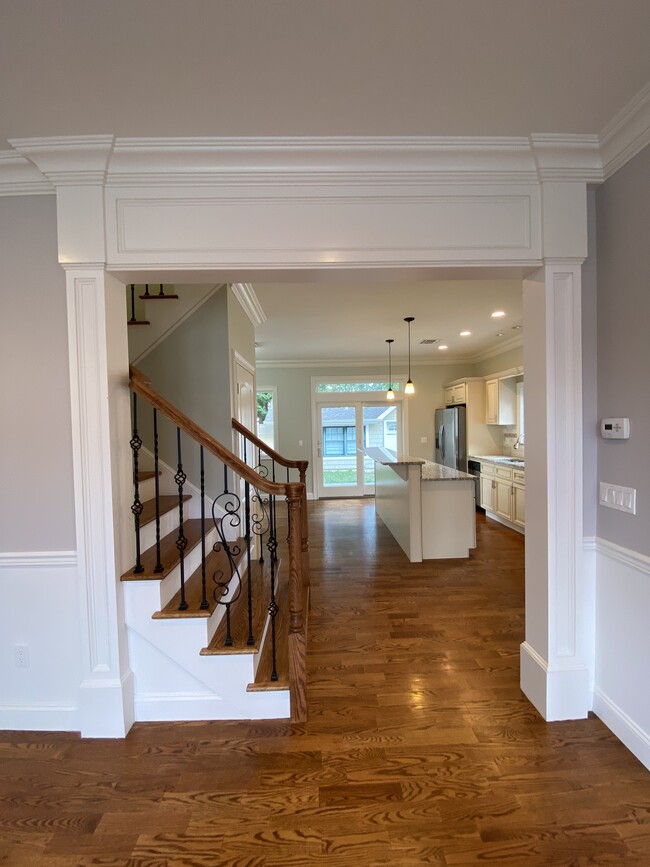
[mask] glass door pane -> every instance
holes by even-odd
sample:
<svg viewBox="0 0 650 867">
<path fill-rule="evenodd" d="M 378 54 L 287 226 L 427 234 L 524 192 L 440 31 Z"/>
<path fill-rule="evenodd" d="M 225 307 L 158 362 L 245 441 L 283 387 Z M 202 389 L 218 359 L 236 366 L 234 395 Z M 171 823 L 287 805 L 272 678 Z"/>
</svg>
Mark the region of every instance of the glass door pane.
<svg viewBox="0 0 650 867">
<path fill-rule="evenodd" d="M 320 404 L 318 408 L 319 428 L 319 485 L 322 496 L 360 496 L 362 492 L 359 482 L 360 476 L 358 467 L 359 461 L 357 442 L 357 408 L 354 404 L 349 406 L 334 404 Z"/>
<path fill-rule="evenodd" d="M 401 451 L 401 436 L 400 413 L 401 407 L 398 403 L 364 403 L 362 406 L 363 446 L 384 448 L 396 452 Z M 363 468 L 364 494 L 374 494 L 374 461 L 363 454 Z"/>
</svg>

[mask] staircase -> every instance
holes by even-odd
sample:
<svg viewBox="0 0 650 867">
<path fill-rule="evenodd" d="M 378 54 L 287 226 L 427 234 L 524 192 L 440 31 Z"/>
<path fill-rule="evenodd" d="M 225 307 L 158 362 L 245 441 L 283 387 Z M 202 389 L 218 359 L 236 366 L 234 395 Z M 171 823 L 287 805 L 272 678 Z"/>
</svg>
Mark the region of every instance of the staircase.
<svg viewBox="0 0 650 867">
<path fill-rule="evenodd" d="M 154 390 L 139 371 L 132 367 L 133 432 L 131 441 L 134 469 L 134 566 L 122 576 L 130 659 L 136 686 L 135 704 L 137 720 L 290 718 L 298 723 L 306 718 L 305 656 L 309 581 L 309 562 L 305 480 L 307 461 L 287 461 L 234 419 L 232 423 L 241 447 L 241 458 L 212 438 Z M 162 442 L 168 459 L 170 442 L 175 442 L 174 463 L 163 461 L 160 454 Z"/>
</svg>

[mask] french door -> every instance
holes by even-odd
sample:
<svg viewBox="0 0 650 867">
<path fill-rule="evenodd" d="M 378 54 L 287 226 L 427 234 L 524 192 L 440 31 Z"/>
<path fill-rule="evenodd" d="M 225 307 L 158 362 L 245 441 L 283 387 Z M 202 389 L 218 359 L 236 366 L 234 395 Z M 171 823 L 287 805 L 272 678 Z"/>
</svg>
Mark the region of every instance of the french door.
<svg viewBox="0 0 650 867">
<path fill-rule="evenodd" d="M 316 407 L 317 477 L 318 497 L 357 497 L 374 495 L 374 461 L 366 456 L 363 451 L 364 447 L 375 446 L 401 452 L 401 402 L 389 403 L 385 401 L 348 401 L 317 402 Z"/>
</svg>

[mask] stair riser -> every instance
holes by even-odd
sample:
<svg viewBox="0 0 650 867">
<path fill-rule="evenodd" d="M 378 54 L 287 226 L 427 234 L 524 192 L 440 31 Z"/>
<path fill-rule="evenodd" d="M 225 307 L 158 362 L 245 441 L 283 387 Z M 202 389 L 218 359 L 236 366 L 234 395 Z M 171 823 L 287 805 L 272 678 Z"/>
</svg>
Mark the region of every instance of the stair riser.
<svg viewBox="0 0 650 867">
<path fill-rule="evenodd" d="M 155 545 L 156 539 L 156 531 L 155 520 L 153 520 L 140 528 L 140 545 L 143 552 Z M 160 536 L 163 537 L 178 527 L 178 509 L 175 508 L 161 516 L 160 521 Z M 185 508 L 186 504 L 184 504 L 184 514 L 187 514 Z"/>
<path fill-rule="evenodd" d="M 180 562 L 171 571 L 160 583 L 160 604 L 158 610 L 162 610 L 180 589 Z M 195 570 L 200 567 L 202 556 L 202 549 L 200 542 L 186 551 L 184 559 L 184 572 L 187 580 Z M 218 539 L 216 529 L 207 533 L 205 545 L 206 556 L 211 552 L 212 546 Z M 211 575 L 206 575 L 207 580 L 208 594 L 210 593 Z"/>
</svg>

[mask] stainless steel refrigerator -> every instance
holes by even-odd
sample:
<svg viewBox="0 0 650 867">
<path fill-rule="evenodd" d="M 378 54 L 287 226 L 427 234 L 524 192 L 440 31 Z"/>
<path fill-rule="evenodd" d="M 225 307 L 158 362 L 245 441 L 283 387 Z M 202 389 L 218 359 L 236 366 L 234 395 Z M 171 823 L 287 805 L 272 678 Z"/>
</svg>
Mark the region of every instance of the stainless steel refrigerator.
<svg viewBox="0 0 650 867">
<path fill-rule="evenodd" d="M 435 414 L 435 462 L 467 472 L 466 429 L 466 406 L 455 406 L 457 407 L 436 409 Z"/>
</svg>

